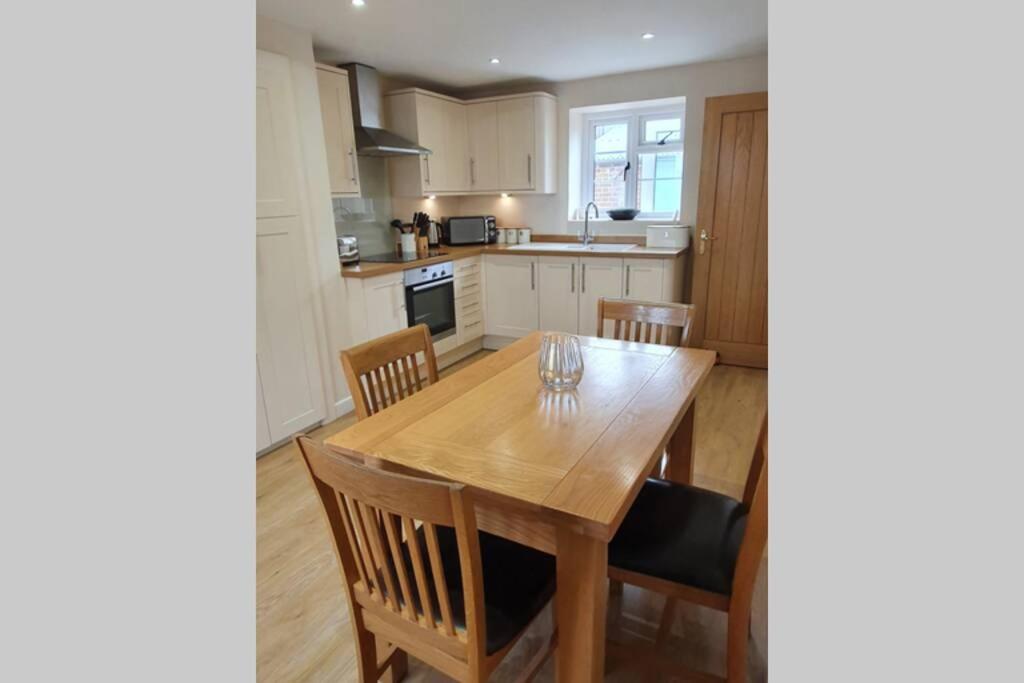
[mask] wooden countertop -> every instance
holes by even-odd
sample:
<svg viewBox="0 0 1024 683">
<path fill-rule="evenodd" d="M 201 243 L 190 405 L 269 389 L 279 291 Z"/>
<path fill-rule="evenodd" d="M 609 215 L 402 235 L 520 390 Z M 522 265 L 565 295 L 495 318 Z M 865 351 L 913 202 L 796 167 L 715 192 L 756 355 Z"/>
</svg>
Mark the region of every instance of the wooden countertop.
<svg viewBox="0 0 1024 683">
<path fill-rule="evenodd" d="M 509 255 L 530 256 L 542 255 L 623 258 L 674 258 L 685 252 L 684 248 L 650 248 L 642 246 L 634 246 L 630 249 L 625 243 L 622 250 L 593 252 L 568 251 L 553 245 L 551 249 L 537 248 L 526 250 L 510 248 L 515 245 L 492 244 L 484 246 L 443 246 L 445 253 L 441 255 L 404 263 L 361 263 L 357 265 L 343 267 L 341 271 L 342 277 L 351 278 L 367 278 L 407 270 L 412 268 L 475 256 L 485 253 L 497 253 Z M 544 242 L 534 242 L 539 248 Z"/>
</svg>

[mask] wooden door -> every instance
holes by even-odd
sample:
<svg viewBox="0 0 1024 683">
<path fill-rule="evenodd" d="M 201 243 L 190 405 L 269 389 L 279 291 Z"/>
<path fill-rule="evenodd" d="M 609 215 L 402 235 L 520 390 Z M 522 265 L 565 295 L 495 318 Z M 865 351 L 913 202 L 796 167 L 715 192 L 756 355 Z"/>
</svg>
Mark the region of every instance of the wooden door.
<svg viewBox="0 0 1024 683">
<path fill-rule="evenodd" d="M 485 334 L 519 338 L 537 330 L 539 317 L 536 271 L 537 258 L 520 256 L 490 256 L 486 256 L 485 276 L 486 283 Z"/>
<path fill-rule="evenodd" d="M 422 160 L 422 184 L 424 194 L 448 189 L 445 175 L 447 162 L 445 114 L 444 109 L 445 101 L 431 96 L 416 94 L 416 112 L 418 136 L 417 143 L 431 150 L 432 154 L 424 156 Z"/>
<path fill-rule="evenodd" d="M 358 163 L 355 146 L 354 127 L 348 78 L 345 73 L 336 70 L 317 67 L 318 86 L 328 165 L 330 189 L 333 195 L 355 195 L 359 193 Z"/>
<path fill-rule="evenodd" d="M 578 282 L 580 266 L 578 257 L 540 256 L 538 266 L 539 320 L 539 329 L 546 331 L 558 331 L 573 334 L 579 333 L 579 303 Z"/>
<path fill-rule="evenodd" d="M 499 186 L 498 137 L 497 102 L 491 101 L 466 105 L 469 145 L 470 167 L 470 189 L 476 191 L 498 190 Z"/>
<path fill-rule="evenodd" d="M 501 190 L 518 190 L 533 189 L 533 160 L 535 142 L 534 127 L 535 123 L 534 102 L 532 97 L 524 97 L 497 101 L 498 125 L 499 183 Z"/>
<path fill-rule="evenodd" d="M 456 102 L 444 101 L 443 105 L 445 125 L 446 153 L 446 191 L 468 191 L 470 183 L 469 173 L 468 130 L 467 112 L 463 104 Z"/>
<path fill-rule="evenodd" d="M 597 336 L 597 302 L 600 297 L 621 298 L 623 291 L 623 259 L 600 257 L 581 257 L 579 313 L 579 334 Z M 605 335 L 610 337 L 612 322 L 607 322 Z"/>
<path fill-rule="evenodd" d="M 768 150 L 767 127 L 768 94 L 762 93 L 710 98 L 706 100 L 699 197 L 692 301 L 699 307 L 692 335 L 692 345 L 717 350 L 723 363 L 767 368 L 767 154 Z"/>
<path fill-rule="evenodd" d="M 657 259 L 623 258 L 625 273 L 624 297 L 630 299 L 655 302 L 664 300 L 664 261 Z"/>
</svg>

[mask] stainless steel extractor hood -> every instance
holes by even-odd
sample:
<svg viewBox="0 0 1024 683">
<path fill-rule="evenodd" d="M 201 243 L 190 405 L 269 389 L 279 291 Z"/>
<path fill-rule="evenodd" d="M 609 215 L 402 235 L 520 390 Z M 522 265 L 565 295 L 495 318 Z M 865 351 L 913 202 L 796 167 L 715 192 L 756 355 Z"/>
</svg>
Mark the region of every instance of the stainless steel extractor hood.
<svg viewBox="0 0 1024 683">
<path fill-rule="evenodd" d="M 374 68 L 358 63 L 347 63 L 338 67 L 347 70 L 350 89 L 355 128 L 355 137 L 357 152 L 360 156 L 383 157 L 432 154 L 430 150 L 382 128 L 380 115 L 381 97 L 378 75 Z"/>
</svg>

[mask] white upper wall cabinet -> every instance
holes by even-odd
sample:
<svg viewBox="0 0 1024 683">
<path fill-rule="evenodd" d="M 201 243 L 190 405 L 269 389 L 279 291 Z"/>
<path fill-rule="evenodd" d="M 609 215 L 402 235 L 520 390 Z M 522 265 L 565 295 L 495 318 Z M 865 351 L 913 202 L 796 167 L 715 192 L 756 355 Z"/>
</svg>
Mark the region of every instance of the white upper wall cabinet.
<svg viewBox="0 0 1024 683">
<path fill-rule="evenodd" d="M 498 124 L 497 101 L 488 101 L 467 104 L 468 132 L 470 175 L 469 190 L 474 191 L 497 191 L 499 187 Z"/>
<path fill-rule="evenodd" d="M 399 157 L 388 160 L 392 192 L 398 196 L 489 194 L 508 191 L 551 194 L 556 191 L 555 171 L 556 139 L 556 99 L 545 93 L 539 93 L 465 101 L 414 88 L 390 92 L 384 99 L 389 129 L 429 149 L 433 153 L 416 159 Z"/>
<path fill-rule="evenodd" d="M 358 196 L 360 192 L 359 178 L 354 129 L 354 123 L 347 71 L 322 65 L 317 65 L 317 75 L 320 103 L 325 139 L 331 194 L 338 196 Z"/>
</svg>

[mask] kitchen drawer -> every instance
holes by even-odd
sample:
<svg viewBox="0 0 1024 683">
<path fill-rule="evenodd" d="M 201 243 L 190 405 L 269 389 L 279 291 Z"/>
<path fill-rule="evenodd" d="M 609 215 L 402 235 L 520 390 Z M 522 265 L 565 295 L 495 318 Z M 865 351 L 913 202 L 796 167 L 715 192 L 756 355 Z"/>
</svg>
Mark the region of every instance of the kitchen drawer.
<svg viewBox="0 0 1024 683">
<path fill-rule="evenodd" d="M 483 336 L 483 322 L 482 317 L 474 321 L 459 325 L 457 329 L 457 337 L 459 345 L 466 343 Z"/>
<path fill-rule="evenodd" d="M 455 273 L 458 275 L 464 274 L 468 275 L 470 274 L 479 273 L 481 269 L 481 261 L 479 256 L 470 258 L 455 260 Z"/>
<path fill-rule="evenodd" d="M 472 300 L 465 303 L 461 302 L 457 302 L 457 307 L 456 318 L 457 322 L 468 321 L 468 320 L 482 318 L 482 303 L 478 300 Z"/>
<path fill-rule="evenodd" d="M 456 276 L 454 282 L 454 297 L 458 298 L 469 295 L 478 295 L 482 292 L 481 279 L 479 273 L 462 277 Z"/>
</svg>

